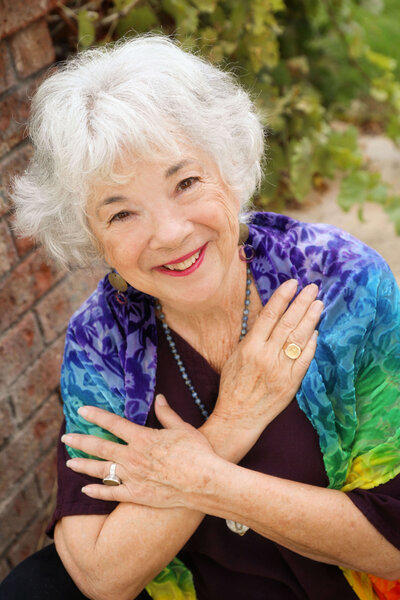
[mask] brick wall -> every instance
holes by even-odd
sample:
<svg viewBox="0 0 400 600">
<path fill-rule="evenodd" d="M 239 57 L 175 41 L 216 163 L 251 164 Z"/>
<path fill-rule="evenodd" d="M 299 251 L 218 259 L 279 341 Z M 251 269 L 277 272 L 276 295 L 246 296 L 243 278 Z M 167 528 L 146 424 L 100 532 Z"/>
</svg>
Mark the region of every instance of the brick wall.
<svg viewBox="0 0 400 600">
<path fill-rule="evenodd" d="M 29 110 L 29 99 L 55 59 L 54 51 L 45 16 L 57 4 L 55 0 L 0 0 L 0 582 L 12 567 L 45 543 L 44 529 L 54 502 L 55 480 L 55 444 L 62 417 L 59 389 L 59 377 L 65 330 L 68 318 L 95 286 L 99 273 L 81 271 L 67 274 L 59 271 L 46 257 L 43 249 L 36 247 L 31 239 L 16 239 L 12 230 L 12 208 L 7 194 L 12 176 L 23 171 L 32 151 L 24 126 Z"/>
</svg>

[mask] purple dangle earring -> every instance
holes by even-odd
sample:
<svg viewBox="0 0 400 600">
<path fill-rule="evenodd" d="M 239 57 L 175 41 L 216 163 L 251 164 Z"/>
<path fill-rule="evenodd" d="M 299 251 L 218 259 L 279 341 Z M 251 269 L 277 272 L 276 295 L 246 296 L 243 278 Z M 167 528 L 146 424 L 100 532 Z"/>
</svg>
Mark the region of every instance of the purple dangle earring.
<svg viewBox="0 0 400 600">
<path fill-rule="evenodd" d="M 252 245 L 246 243 L 249 233 L 249 229 L 246 223 L 239 223 L 239 238 L 238 242 L 239 248 L 239 258 L 244 262 L 248 263 L 252 262 L 255 256 L 255 251 Z"/>
<path fill-rule="evenodd" d="M 117 290 L 114 296 L 116 300 L 119 304 L 123 305 L 127 303 L 127 298 L 124 292 L 126 292 L 128 288 L 127 282 L 114 270 L 107 275 L 109 282 L 113 288 Z"/>
</svg>

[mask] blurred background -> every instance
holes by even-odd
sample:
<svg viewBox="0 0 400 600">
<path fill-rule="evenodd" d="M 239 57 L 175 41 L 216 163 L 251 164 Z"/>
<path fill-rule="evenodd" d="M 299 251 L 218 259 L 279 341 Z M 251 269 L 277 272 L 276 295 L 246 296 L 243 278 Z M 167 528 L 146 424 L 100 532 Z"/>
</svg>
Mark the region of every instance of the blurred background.
<svg viewBox="0 0 400 600">
<path fill-rule="evenodd" d="M 16 239 L 12 230 L 12 207 L 7 194 L 13 175 L 23 171 L 32 151 L 25 129 L 31 95 L 49 71 L 80 49 L 151 31 L 171 36 L 187 48 L 193 49 L 223 68 L 232 71 L 249 90 L 263 118 L 267 143 L 264 184 L 254 203 L 258 209 L 283 212 L 301 220 L 332 223 L 346 229 L 378 250 L 387 260 L 400 284 L 400 3 L 395 0 L 79 0 L 0 0 L 0 580 L 23 558 L 46 543 L 44 529 L 55 500 L 55 442 L 62 417 L 58 384 L 65 330 L 69 318 L 95 286 L 102 269 L 61 273 L 30 239 Z"/>
</svg>

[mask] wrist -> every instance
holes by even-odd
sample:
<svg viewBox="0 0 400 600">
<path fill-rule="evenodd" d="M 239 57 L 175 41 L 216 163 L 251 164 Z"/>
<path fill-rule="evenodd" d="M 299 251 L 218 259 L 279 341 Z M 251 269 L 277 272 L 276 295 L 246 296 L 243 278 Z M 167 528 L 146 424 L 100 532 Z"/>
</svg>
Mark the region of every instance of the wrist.
<svg viewBox="0 0 400 600">
<path fill-rule="evenodd" d="M 257 441 L 262 431 L 258 427 L 250 426 L 241 419 L 223 415 L 213 412 L 205 423 L 200 428 L 201 433 L 207 438 L 217 455 L 227 461 L 234 463 L 238 463 L 249 451 Z"/>
</svg>

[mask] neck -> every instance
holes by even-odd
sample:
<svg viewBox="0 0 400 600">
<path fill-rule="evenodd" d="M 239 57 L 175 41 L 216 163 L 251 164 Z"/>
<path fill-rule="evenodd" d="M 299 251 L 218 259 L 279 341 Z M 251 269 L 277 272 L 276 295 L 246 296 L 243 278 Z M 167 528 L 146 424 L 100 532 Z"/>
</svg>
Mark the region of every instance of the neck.
<svg viewBox="0 0 400 600">
<path fill-rule="evenodd" d="M 221 372 L 225 362 L 236 348 L 241 334 L 244 305 L 246 293 L 247 265 L 237 258 L 237 263 L 232 266 L 231 277 L 226 279 L 225 285 L 221 286 L 221 290 L 211 301 L 207 301 L 207 306 L 192 306 L 190 310 L 170 310 L 168 306 L 162 307 L 167 324 L 187 341 L 206 359 L 217 372 Z M 248 326 L 249 330 L 262 307 L 256 285 L 252 282 L 251 287 Z"/>
<path fill-rule="evenodd" d="M 207 331 L 218 323 L 218 329 L 225 325 L 227 327 L 239 317 L 240 321 L 242 315 L 245 296 L 246 276 L 246 264 L 236 255 L 226 276 L 223 283 L 215 294 L 202 303 L 174 306 L 167 304 L 161 304 L 169 325 L 174 329 L 188 329 L 199 334 Z"/>
</svg>

